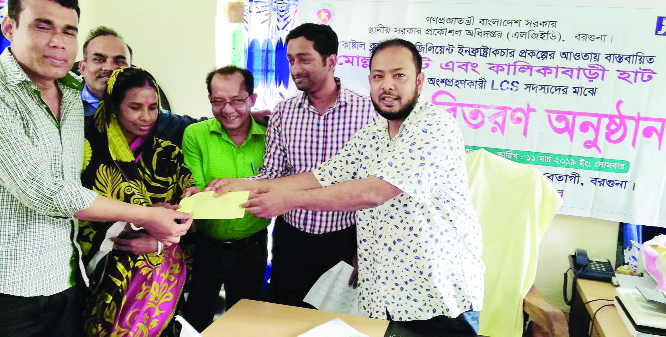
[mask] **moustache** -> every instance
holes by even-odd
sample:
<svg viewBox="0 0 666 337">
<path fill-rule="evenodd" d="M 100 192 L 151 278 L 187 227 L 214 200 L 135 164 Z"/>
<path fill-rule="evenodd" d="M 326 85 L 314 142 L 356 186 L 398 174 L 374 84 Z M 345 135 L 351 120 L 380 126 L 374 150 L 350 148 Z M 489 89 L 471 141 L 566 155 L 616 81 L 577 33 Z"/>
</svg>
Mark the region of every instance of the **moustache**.
<svg viewBox="0 0 666 337">
<path fill-rule="evenodd" d="M 105 77 L 109 78 L 111 76 L 112 72 L 113 71 L 100 71 L 97 75 L 96 77 L 99 78 Z"/>
<path fill-rule="evenodd" d="M 380 100 L 382 98 L 390 98 L 397 99 L 398 97 L 399 96 L 394 93 L 393 93 L 390 91 L 382 91 L 379 96 Z"/>
</svg>

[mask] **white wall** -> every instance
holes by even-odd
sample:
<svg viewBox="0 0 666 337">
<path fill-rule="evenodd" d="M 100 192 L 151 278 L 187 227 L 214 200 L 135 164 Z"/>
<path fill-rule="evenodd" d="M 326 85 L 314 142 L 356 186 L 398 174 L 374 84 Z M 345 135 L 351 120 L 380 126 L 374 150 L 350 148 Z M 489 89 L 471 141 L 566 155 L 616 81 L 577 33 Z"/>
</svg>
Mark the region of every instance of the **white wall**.
<svg viewBox="0 0 666 337">
<path fill-rule="evenodd" d="M 204 80 L 206 73 L 215 67 L 215 36 L 214 32 L 217 0 L 178 1 L 174 0 L 115 0 L 111 1 L 81 0 L 82 10 L 80 44 L 81 46 L 89 30 L 100 25 L 106 25 L 117 30 L 133 48 L 135 57 L 133 63 L 150 71 L 157 79 L 166 92 L 175 113 L 196 116 L 208 116 L 210 112 Z M 587 249 L 590 256 L 608 258 L 614 263 L 618 228 L 618 223 L 600 220 L 565 216 L 556 216 L 547 233 L 540 248 L 538 272 L 535 284 L 548 301 L 568 312 L 568 307 L 563 303 L 562 296 L 563 273 L 568 267 L 567 254 L 572 254 L 576 247 Z"/>
<path fill-rule="evenodd" d="M 185 114 L 195 117 L 210 116 L 210 106 L 208 102 L 205 81 L 206 74 L 215 68 L 215 31 L 216 0 L 114 0 L 110 1 L 92 0 L 79 0 L 82 12 L 79 27 L 79 59 L 83 59 L 82 46 L 90 30 L 102 24 L 118 31 L 132 48 L 134 56 L 132 63 L 151 72 L 165 92 L 174 113 Z"/>
<path fill-rule="evenodd" d="M 602 220 L 570 216 L 558 215 L 553 220 L 539 248 L 539 259 L 535 284 L 540 293 L 545 297 L 548 302 L 568 313 L 569 307 L 564 303 L 562 294 L 563 282 L 563 274 L 569 267 L 567 256 L 573 254 L 575 248 L 585 248 L 588 252 L 588 256 L 609 259 L 614 266 L 617 246 L 619 223 Z M 571 284 L 571 277 L 568 282 Z"/>
</svg>

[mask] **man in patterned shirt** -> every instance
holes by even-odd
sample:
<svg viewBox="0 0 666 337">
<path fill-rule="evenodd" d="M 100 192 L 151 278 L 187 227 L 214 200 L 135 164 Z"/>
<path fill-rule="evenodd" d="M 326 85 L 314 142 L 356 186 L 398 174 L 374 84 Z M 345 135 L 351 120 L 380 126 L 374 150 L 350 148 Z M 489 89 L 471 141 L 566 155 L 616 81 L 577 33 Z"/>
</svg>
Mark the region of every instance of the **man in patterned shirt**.
<svg viewBox="0 0 666 337">
<path fill-rule="evenodd" d="M 352 135 L 366 124 L 374 122 L 377 116 L 372 106 L 370 99 L 344 87 L 333 74 L 337 63 L 338 39 L 336 33 L 327 25 L 307 23 L 292 30 L 286 37 L 287 53 L 293 82 L 302 93 L 277 104 L 270 119 L 266 135 L 266 149 L 262 171 L 256 178 L 262 179 L 283 177 L 310 171 L 339 152 Z M 273 237 L 273 256 L 268 298 L 272 301 L 283 304 L 308 307 L 303 298 L 321 275 L 342 260 L 351 263 L 356 251 L 356 218 L 354 212 L 316 212 L 298 209 L 288 212 L 276 219 Z M 264 180 L 245 180 L 240 182 L 251 189 L 262 185 Z"/>
<path fill-rule="evenodd" d="M 0 213 L 2 217 L 0 224 L 0 336 L 76 336 L 80 311 L 75 278 L 86 277 L 78 272 L 81 265 L 80 248 L 76 242 L 78 228 L 75 219 L 102 221 L 126 221 L 145 227 L 155 238 L 167 244 L 177 243 L 190 226 L 189 215 L 167 209 L 135 206 L 104 197 L 81 186 L 80 176 L 84 158 L 83 109 L 79 93 L 83 85 L 68 74 L 76 57 L 79 8 L 77 0 L 9 0 L 8 13 L 2 23 L 2 33 L 12 44 L 0 56 Z M 179 219 L 186 220 L 183 224 L 176 223 Z"/>
<path fill-rule="evenodd" d="M 483 305 L 484 266 L 481 260 L 482 247 L 480 223 L 471 202 L 466 168 L 464 143 L 459 126 L 451 115 L 420 97 L 425 76 L 421 71 L 422 59 L 412 42 L 395 39 L 377 44 L 371 55 L 369 79 L 373 104 L 384 120 L 365 127 L 352 137 L 339 154 L 325 162 L 312 172 L 269 181 L 252 193 L 248 202 L 242 205 L 249 212 L 261 217 L 269 217 L 295 209 L 318 211 L 356 211 L 358 239 L 358 279 L 360 308 L 372 317 L 392 319 L 428 335 L 446 332 L 475 333 L 478 329 L 478 313 Z M 213 187 L 220 193 L 235 187 L 233 183 L 219 182 Z"/>
</svg>

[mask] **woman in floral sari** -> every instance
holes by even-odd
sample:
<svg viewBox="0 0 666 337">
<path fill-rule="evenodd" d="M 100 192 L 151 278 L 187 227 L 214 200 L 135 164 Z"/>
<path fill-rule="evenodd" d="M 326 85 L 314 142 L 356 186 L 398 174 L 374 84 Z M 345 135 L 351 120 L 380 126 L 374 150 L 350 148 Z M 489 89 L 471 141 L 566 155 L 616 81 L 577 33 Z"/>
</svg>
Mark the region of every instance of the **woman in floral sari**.
<svg viewBox="0 0 666 337">
<path fill-rule="evenodd" d="M 149 73 L 137 68 L 120 68 L 109 77 L 107 92 L 94 117 L 94 126 L 86 131 L 84 167 L 82 174 L 82 184 L 107 197 L 138 205 L 175 208 L 185 190 L 195 184 L 185 164 L 180 149 L 171 143 L 154 137 L 156 121 L 159 116 L 159 100 L 157 83 Z M 172 319 L 181 295 L 186 276 L 184 255 L 179 245 L 164 246 L 145 231 L 123 222 L 82 222 L 78 238 L 84 254 L 83 260 L 91 283 L 91 293 L 87 300 L 83 317 L 83 330 L 87 336 L 161 336 Z"/>
</svg>

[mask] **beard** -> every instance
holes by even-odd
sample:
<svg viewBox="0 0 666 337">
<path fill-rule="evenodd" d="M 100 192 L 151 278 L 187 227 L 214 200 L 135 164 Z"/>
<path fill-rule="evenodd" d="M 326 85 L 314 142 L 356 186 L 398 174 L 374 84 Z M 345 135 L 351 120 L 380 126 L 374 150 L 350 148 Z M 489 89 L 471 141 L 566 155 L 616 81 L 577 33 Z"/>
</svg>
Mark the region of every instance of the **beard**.
<svg viewBox="0 0 666 337">
<path fill-rule="evenodd" d="M 419 96 L 418 92 L 416 88 L 410 100 L 399 110 L 395 112 L 390 112 L 382 110 L 375 100 L 375 99 L 371 97 L 372 103 L 375 109 L 380 116 L 388 120 L 403 120 L 407 118 L 411 113 L 415 107 L 417 103 Z"/>
</svg>

